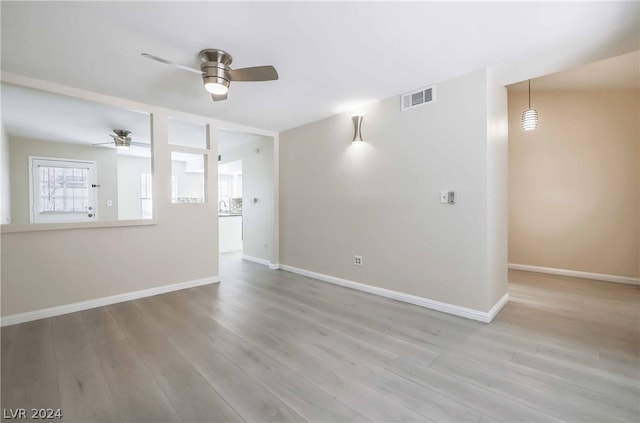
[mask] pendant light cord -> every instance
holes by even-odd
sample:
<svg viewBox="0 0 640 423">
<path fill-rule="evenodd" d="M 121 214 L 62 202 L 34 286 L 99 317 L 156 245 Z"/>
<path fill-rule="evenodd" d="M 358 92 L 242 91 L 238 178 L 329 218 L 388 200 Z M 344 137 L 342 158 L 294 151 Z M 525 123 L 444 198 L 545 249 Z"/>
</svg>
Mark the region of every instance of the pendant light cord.
<svg viewBox="0 0 640 423">
<path fill-rule="evenodd" d="M 528 92 L 529 96 L 528 94 L 529 101 L 529 105 L 528 109 L 531 109 L 531 91 L 530 84 L 531 86 L 531 81 L 529 78 L 528 85 L 529 85 L 528 89 L 529 93 Z"/>
</svg>

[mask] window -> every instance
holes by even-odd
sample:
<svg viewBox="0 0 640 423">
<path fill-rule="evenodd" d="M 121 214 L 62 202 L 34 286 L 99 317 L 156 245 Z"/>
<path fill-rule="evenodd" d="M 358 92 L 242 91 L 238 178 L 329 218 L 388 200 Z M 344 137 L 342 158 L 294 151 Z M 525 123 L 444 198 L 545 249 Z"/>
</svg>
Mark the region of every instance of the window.
<svg viewBox="0 0 640 423">
<path fill-rule="evenodd" d="M 30 157 L 31 181 L 30 189 L 31 209 L 31 223 L 78 221 L 96 221 L 95 192 L 95 173 L 96 163 L 91 161 L 80 161 L 68 159 L 38 158 Z"/>
<path fill-rule="evenodd" d="M 206 187 L 205 180 L 206 158 L 204 154 L 196 154 L 172 151 L 171 153 L 172 167 L 172 177 L 171 181 L 172 187 L 172 203 L 206 203 L 205 188 Z"/>
</svg>

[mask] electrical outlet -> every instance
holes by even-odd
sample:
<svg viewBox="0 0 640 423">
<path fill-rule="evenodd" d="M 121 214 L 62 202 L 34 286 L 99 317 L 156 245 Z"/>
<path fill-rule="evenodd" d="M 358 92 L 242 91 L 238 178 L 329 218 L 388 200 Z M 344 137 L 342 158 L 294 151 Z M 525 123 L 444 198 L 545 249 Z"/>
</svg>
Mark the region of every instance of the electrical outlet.
<svg viewBox="0 0 640 423">
<path fill-rule="evenodd" d="M 361 266 L 363 265 L 363 257 L 358 255 L 354 255 L 354 265 Z"/>
<path fill-rule="evenodd" d="M 265 242 L 263 245 L 264 249 L 268 249 L 268 243 Z"/>
</svg>

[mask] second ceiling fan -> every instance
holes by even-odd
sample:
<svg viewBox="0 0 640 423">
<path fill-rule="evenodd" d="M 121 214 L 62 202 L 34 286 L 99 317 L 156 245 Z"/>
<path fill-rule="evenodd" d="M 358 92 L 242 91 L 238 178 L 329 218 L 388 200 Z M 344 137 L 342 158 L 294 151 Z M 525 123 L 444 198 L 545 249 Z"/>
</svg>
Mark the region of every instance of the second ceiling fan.
<svg viewBox="0 0 640 423">
<path fill-rule="evenodd" d="M 199 74 L 202 76 L 205 88 L 212 96 L 213 101 L 226 100 L 231 81 L 269 81 L 278 79 L 278 73 L 272 65 L 251 67 L 238 69 L 231 69 L 232 57 L 230 54 L 218 49 L 205 49 L 200 52 L 199 56 L 202 62 L 199 70 L 191 67 L 180 64 L 146 53 L 140 53 L 143 57 L 176 67 L 180 69 Z"/>
</svg>

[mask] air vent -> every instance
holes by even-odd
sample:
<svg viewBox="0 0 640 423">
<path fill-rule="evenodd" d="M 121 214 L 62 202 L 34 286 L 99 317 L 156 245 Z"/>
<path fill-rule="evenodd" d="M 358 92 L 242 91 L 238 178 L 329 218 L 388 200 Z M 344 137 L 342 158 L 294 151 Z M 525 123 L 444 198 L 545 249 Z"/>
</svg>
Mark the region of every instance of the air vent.
<svg viewBox="0 0 640 423">
<path fill-rule="evenodd" d="M 435 102 L 435 86 L 429 86 L 410 92 L 401 95 L 401 110 L 403 111 L 417 107 L 427 104 Z"/>
</svg>

